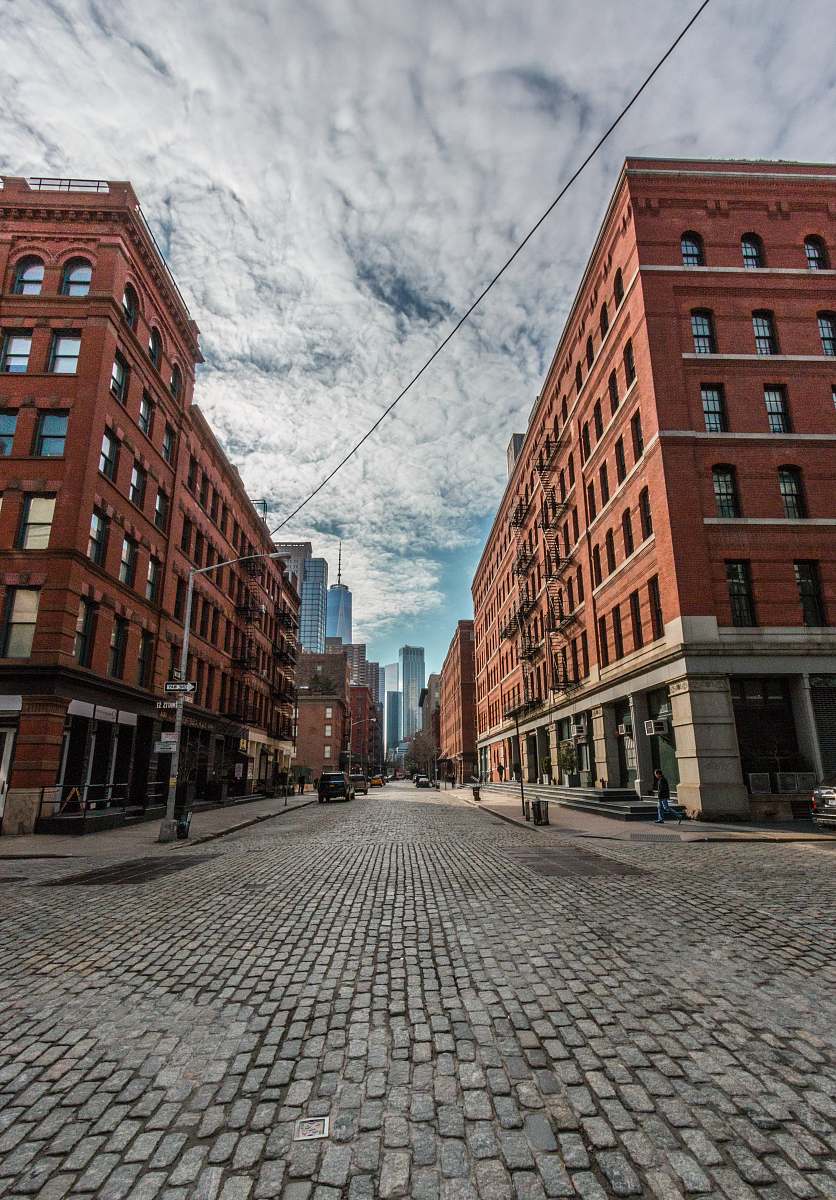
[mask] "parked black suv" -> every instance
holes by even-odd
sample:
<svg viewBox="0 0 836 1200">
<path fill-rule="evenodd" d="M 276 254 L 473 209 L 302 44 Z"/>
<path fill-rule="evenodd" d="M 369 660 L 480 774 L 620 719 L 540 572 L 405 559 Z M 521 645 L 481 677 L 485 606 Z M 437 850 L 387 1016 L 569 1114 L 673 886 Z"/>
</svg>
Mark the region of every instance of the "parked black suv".
<svg viewBox="0 0 836 1200">
<path fill-rule="evenodd" d="M 318 791 L 319 802 L 325 802 L 331 800 L 352 800 L 355 795 L 355 791 L 347 773 L 343 772 L 324 772 L 319 776 Z"/>
</svg>

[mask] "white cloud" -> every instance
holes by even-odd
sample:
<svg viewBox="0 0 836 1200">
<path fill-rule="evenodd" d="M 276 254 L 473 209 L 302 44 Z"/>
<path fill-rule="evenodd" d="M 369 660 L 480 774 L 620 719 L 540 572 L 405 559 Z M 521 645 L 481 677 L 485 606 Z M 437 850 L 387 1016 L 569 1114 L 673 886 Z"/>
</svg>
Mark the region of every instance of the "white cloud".
<svg viewBox="0 0 836 1200">
<path fill-rule="evenodd" d="M 1 65 L 0 166 L 8 172 L 131 178 L 200 326 L 206 359 L 197 394 L 254 496 L 268 498 L 278 519 L 312 488 L 425 359 L 450 321 L 480 289 L 696 5 L 595 0 L 584 5 L 446 0 L 414 5 L 368 0 L 340 4 L 148 0 L 140 6 L 89 0 L 18 0 L 3 15 L 7 44 L 16 47 Z M 712 5 L 617 135 L 469 325 L 352 463 L 283 534 L 311 539 L 327 554 L 343 536 L 361 628 L 369 636 L 443 606 L 438 555 L 472 543 L 475 528 L 495 506 L 504 480 L 504 450 L 511 430 L 524 426 L 624 153 L 821 158 L 831 147 L 834 37 L 829 0 L 743 0 Z"/>
</svg>

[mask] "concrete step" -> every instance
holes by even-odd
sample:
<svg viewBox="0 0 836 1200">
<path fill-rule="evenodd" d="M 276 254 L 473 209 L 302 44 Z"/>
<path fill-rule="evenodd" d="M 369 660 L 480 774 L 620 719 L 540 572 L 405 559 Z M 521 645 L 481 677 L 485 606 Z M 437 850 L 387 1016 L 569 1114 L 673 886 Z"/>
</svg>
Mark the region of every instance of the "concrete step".
<svg viewBox="0 0 836 1200">
<path fill-rule="evenodd" d="M 590 812 L 613 819 L 628 821 L 655 821 L 657 816 L 657 807 L 655 802 L 649 801 L 639 801 L 631 803 L 579 800 L 559 800 L 554 801 L 557 807 L 580 811 Z M 670 810 L 677 815 L 685 811 L 673 803 Z"/>
</svg>

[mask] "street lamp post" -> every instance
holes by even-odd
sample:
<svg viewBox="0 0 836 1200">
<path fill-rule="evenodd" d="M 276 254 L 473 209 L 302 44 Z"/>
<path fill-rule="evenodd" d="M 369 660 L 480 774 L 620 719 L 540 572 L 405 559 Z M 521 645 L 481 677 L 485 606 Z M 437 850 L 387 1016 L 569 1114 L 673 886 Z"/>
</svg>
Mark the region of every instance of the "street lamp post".
<svg viewBox="0 0 836 1200">
<path fill-rule="evenodd" d="M 180 758 L 180 744 L 183 720 L 184 700 L 184 691 L 177 691 L 174 738 L 170 769 L 166 813 L 165 818 L 161 821 L 158 841 L 168 843 L 177 839 L 177 823 L 175 819 L 176 792 Z M 184 634 L 179 667 L 180 682 L 186 683 L 190 634 L 190 629 L 195 577 L 224 567 L 242 562 L 263 559 L 276 559 L 284 556 L 277 552 L 242 556 L 200 568 L 190 568 L 189 572 L 184 619 Z"/>
</svg>

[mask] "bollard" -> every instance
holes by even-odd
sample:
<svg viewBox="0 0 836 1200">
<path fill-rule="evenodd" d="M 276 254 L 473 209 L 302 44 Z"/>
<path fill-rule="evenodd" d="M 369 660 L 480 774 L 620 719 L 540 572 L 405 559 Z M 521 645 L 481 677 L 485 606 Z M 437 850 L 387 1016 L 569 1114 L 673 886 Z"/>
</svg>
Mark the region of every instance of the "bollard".
<svg viewBox="0 0 836 1200">
<path fill-rule="evenodd" d="M 480 789 L 479 785 L 474 785 L 472 788 L 472 793 L 474 801 L 480 801 Z"/>
</svg>

